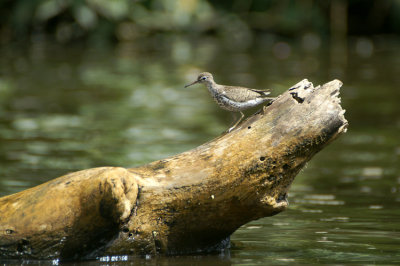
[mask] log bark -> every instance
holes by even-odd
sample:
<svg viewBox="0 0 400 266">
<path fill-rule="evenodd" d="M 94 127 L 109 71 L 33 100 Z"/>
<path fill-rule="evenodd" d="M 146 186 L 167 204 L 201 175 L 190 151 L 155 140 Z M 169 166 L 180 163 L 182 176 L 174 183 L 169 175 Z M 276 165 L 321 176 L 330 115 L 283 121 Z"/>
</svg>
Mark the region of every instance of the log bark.
<svg viewBox="0 0 400 266">
<path fill-rule="evenodd" d="M 0 258 L 84 259 L 107 255 L 136 254 L 177 254 L 207 252 L 229 247 L 229 236 L 242 225 L 250 221 L 279 213 L 288 207 L 287 192 L 296 175 L 315 154 L 345 131 L 348 124 L 344 117 L 344 111 L 340 105 L 339 90 L 342 83 L 336 80 L 314 88 L 311 82 L 303 80 L 278 97 L 274 102 L 240 124 L 236 129 L 192 150 L 136 168 L 103 167 L 85 170 L 69 174 L 24 191 L 0 198 Z"/>
</svg>

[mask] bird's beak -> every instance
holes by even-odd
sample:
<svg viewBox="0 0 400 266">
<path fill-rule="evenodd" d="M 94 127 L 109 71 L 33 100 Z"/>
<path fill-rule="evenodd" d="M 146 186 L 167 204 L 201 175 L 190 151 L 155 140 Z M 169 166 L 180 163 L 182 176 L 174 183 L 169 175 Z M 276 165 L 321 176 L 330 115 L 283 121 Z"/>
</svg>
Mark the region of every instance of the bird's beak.
<svg viewBox="0 0 400 266">
<path fill-rule="evenodd" d="M 198 80 L 197 80 L 193 82 L 184 86 L 184 88 L 186 88 L 199 82 Z"/>
</svg>

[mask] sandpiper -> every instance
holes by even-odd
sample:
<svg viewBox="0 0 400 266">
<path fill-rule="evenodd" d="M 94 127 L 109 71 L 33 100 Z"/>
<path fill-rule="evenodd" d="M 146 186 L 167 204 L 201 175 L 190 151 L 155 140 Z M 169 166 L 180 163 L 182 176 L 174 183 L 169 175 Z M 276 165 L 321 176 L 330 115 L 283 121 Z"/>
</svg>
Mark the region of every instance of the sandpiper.
<svg viewBox="0 0 400 266">
<path fill-rule="evenodd" d="M 185 86 L 185 88 L 189 86 L 193 85 L 197 83 L 202 83 L 206 85 L 213 98 L 218 104 L 221 108 L 229 111 L 233 112 L 234 116 L 233 125 L 229 128 L 228 132 L 232 131 L 239 123 L 243 119 L 244 115 L 242 111 L 268 101 L 273 101 L 274 97 L 266 97 L 271 93 L 267 90 L 260 90 L 236 86 L 232 86 L 220 85 L 215 82 L 211 73 L 205 72 L 200 73 L 195 81 Z M 240 112 L 241 116 L 235 123 L 236 118 L 236 112 Z"/>
</svg>

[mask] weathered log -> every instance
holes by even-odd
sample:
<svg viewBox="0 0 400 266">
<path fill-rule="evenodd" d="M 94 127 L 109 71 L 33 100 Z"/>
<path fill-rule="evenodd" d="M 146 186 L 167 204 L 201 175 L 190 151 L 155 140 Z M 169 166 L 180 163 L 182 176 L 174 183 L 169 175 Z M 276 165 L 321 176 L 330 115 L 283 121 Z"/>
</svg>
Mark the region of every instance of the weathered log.
<svg viewBox="0 0 400 266">
<path fill-rule="evenodd" d="M 295 176 L 310 159 L 327 144 L 346 131 L 347 125 L 338 95 L 342 83 L 336 80 L 315 88 L 308 80 L 303 80 L 278 97 L 275 101 L 239 125 L 236 129 L 194 149 L 175 156 L 139 167 L 130 169 L 111 167 L 95 168 L 69 174 L 24 191 L 0 198 L 0 257 L 5 258 L 77 259 L 120 254 L 176 254 L 213 251 L 229 246 L 229 236 L 242 225 L 252 220 L 277 214 L 288 206 L 287 192 Z"/>
</svg>

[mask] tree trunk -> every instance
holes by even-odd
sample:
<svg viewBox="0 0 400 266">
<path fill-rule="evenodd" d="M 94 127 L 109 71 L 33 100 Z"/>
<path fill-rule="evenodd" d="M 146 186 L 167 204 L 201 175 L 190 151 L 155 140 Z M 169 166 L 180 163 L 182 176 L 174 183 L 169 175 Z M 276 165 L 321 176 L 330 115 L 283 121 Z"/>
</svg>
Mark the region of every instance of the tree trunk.
<svg viewBox="0 0 400 266">
<path fill-rule="evenodd" d="M 236 129 L 194 149 L 175 156 L 139 167 L 130 169 L 111 167 L 94 168 L 69 174 L 38 186 L 0 199 L 0 258 L 76 259 L 93 258 L 97 256 L 123 254 L 179 254 L 211 251 L 229 246 L 229 236 L 242 225 L 250 221 L 279 213 L 288 206 L 287 192 L 295 176 L 316 153 L 346 130 L 347 125 L 338 95 L 342 83 L 336 80 L 315 88 L 308 80 L 303 80 L 278 97 L 275 101 L 239 125 Z"/>
</svg>

